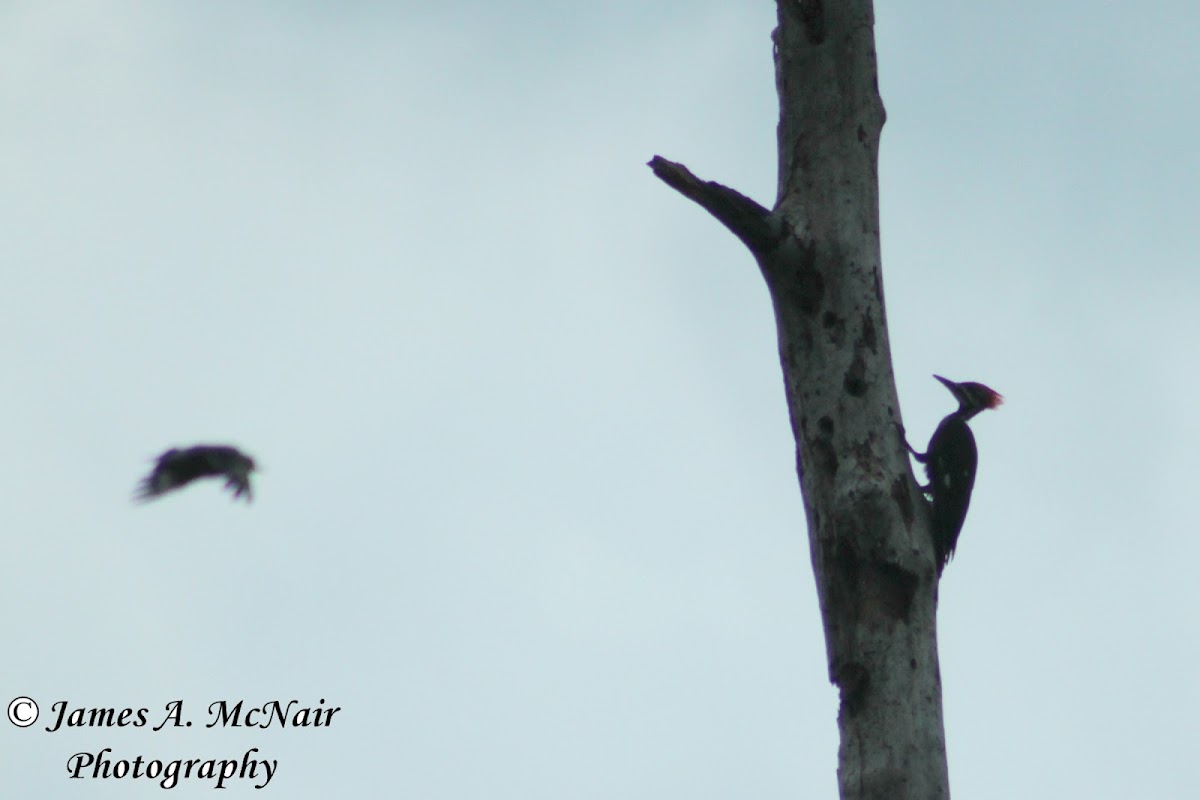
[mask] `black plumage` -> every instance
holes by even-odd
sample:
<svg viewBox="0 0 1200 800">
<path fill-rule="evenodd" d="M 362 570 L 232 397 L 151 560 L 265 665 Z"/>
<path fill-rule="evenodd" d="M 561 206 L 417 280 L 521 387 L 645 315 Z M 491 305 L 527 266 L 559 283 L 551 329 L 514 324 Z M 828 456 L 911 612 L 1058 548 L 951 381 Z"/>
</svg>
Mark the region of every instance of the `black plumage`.
<svg viewBox="0 0 1200 800">
<path fill-rule="evenodd" d="M 172 448 L 158 456 L 154 468 L 140 483 L 135 493 L 134 501 L 143 502 L 154 499 L 165 493 L 182 487 L 195 480 L 208 477 L 223 477 L 227 488 L 233 491 L 235 500 L 243 496 L 248 503 L 252 498 L 250 475 L 256 468 L 254 460 L 232 446 L 220 445 L 199 445 L 184 449 Z"/>
<path fill-rule="evenodd" d="M 907 445 L 918 461 L 923 463 L 930 484 L 922 489 L 931 497 L 931 517 L 935 553 L 939 575 L 953 555 L 969 506 L 977 469 L 978 455 L 974 436 L 968 424 L 969 420 L 985 409 L 997 408 L 1003 401 L 1002 396 L 983 384 L 971 382 L 956 383 L 935 375 L 952 393 L 959 402 L 959 408 L 944 418 L 935 431 L 924 455 Z"/>
</svg>

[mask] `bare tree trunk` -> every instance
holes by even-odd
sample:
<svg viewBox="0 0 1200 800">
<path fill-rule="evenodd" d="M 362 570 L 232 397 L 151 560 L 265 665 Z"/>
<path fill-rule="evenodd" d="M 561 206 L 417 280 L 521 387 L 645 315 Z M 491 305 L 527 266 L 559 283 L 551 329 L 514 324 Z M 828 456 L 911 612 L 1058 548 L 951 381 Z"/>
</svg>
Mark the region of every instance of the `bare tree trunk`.
<svg viewBox="0 0 1200 800">
<path fill-rule="evenodd" d="M 656 157 L 649 163 L 658 177 L 708 210 L 750 248 L 768 284 L 776 317 L 780 353 L 826 643 L 830 678 L 841 690 L 839 782 L 842 799 L 930 800 L 949 797 L 936 636 L 937 577 L 928 514 L 897 429 L 900 420 L 885 315 L 880 262 L 877 163 L 879 138 L 885 116 L 878 90 L 871 0 L 777 0 L 779 25 L 774 33 L 777 87 L 780 98 L 778 198 L 771 212 L 730 188 L 699 180 L 681 165 Z"/>
</svg>

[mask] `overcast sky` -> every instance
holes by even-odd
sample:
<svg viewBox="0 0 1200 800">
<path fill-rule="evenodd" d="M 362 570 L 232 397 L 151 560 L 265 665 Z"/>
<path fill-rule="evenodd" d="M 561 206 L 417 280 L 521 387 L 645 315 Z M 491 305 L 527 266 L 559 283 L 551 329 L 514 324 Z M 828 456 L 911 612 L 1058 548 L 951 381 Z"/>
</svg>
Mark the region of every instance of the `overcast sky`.
<svg viewBox="0 0 1200 800">
<path fill-rule="evenodd" d="M 112 748 L 112 759 L 277 759 L 267 792 L 278 798 L 788 798 L 836 796 L 837 692 L 829 683 L 768 296 L 749 254 L 722 226 L 654 178 L 644 163 L 657 153 L 772 205 L 776 178 L 772 2 L 165 3 L 116 1 L 0 4 L 0 327 L 4 364 L 2 698 L 34 697 L 44 717 L 28 730 L 2 725 L 0 770 L 5 796 L 159 797 L 156 780 L 68 781 L 68 757 Z M 1200 546 L 1196 534 L 1196 221 L 1200 216 L 1200 60 L 1194 4 L 1010 3 L 1003 8 L 947 1 L 880 7 L 876 28 L 884 105 L 880 201 L 888 320 L 905 422 L 919 443 L 954 404 L 930 373 L 988 383 L 1008 401 L 974 423 L 982 460 L 971 514 L 941 588 L 939 637 L 952 791 L 971 799 L 1188 797 L 1200 738 Z M 138 508 L 128 498 L 158 451 L 197 442 L 232 442 L 261 462 L 252 506 L 236 503 L 213 481 Z M 327 729 L 207 729 L 209 703 L 278 700 L 341 708 Z M 74 707 L 149 708 L 149 726 L 45 731 L 57 700 Z M 193 728 L 151 732 L 176 699 Z M 171 795 L 211 797 L 213 781 L 191 778 Z"/>
</svg>

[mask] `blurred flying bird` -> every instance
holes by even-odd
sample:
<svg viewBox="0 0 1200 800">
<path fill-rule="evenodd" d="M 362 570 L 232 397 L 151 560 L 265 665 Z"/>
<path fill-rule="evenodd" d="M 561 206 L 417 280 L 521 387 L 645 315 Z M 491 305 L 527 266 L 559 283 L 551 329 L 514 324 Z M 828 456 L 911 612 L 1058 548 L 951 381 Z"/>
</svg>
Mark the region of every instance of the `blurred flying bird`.
<svg viewBox="0 0 1200 800">
<path fill-rule="evenodd" d="M 156 498 L 170 491 L 180 488 L 197 479 L 208 477 L 224 477 L 227 488 L 233 491 L 235 499 L 245 496 L 247 503 L 252 499 L 250 473 L 256 469 L 255 461 L 232 446 L 214 445 L 198 445 L 186 449 L 172 448 L 158 456 L 154 468 L 140 483 L 134 497 L 135 502 L 145 502 Z"/>
</svg>

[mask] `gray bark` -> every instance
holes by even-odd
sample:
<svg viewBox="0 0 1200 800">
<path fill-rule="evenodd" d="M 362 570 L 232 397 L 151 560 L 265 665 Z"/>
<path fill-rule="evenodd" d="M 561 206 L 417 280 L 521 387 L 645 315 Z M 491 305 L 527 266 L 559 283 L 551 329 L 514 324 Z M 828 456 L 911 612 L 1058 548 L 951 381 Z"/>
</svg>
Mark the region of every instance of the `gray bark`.
<svg viewBox="0 0 1200 800">
<path fill-rule="evenodd" d="M 777 87 L 780 99 L 778 197 L 771 211 L 729 188 L 700 180 L 684 167 L 656 156 L 649 164 L 657 176 L 713 214 L 751 250 L 769 287 L 777 324 L 778 342 L 826 643 L 830 679 L 840 690 L 839 786 L 842 799 L 930 800 L 949 797 L 936 636 L 937 578 L 928 515 L 903 444 L 882 289 L 878 210 L 878 143 L 885 116 L 878 90 L 871 0 L 778 0 L 778 27 L 774 33 Z"/>
</svg>

